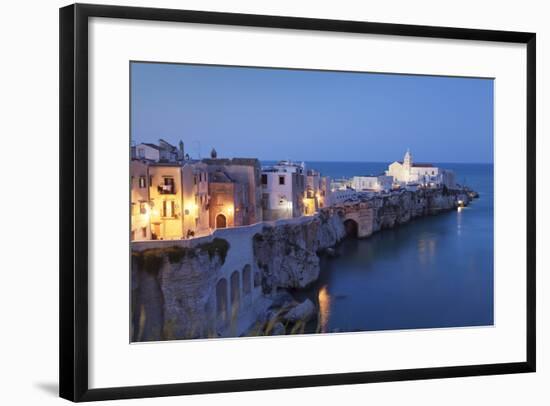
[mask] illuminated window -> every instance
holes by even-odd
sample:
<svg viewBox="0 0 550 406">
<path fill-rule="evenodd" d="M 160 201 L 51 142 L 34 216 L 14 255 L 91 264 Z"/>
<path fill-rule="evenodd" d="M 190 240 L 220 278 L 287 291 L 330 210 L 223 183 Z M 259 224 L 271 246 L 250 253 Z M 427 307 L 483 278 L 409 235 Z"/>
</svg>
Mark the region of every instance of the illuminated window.
<svg viewBox="0 0 550 406">
<path fill-rule="evenodd" d="M 139 188 L 145 188 L 146 186 L 146 178 L 144 176 L 140 176 L 139 179 Z"/>
<path fill-rule="evenodd" d="M 163 201 L 163 217 L 174 217 L 175 207 L 175 202 L 173 201 Z"/>
</svg>

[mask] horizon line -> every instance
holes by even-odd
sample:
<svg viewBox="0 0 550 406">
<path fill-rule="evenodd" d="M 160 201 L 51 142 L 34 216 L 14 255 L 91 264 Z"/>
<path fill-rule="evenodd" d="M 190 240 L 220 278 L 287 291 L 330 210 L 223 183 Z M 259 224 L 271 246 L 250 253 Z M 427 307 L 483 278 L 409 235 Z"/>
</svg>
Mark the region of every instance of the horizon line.
<svg viewBox="0 0 550 406">
<path fill-rule="evenodd" d="M 398 160 L 376 161 L 362 161 L 352 160 L 348 161 L 330 160 L 315 160 L 297 159 L 299 160 L 291 159 L 269 159 L 257 158 L 258 160 L 263 161 L 271 161 L 276 162 L 285 160 L 297 163 L 300 162 L 312 162 L 335 163 L 377 163 L 386 164 L 395 162 L 399 162 Z M 427 162 L 424 160 L 418 162 L 425 163 L 452 164 L 490 164 L 494 165 L 494 162 L 478 162 L 480 161 L 473 162 L 469 162 L 461 161 L 463 162 L 451 161 L 437 161 Z M 236 157 L 234 158 L 247 158 L 245 157 Z M 217 158 L 220 159 L 225 159 L 223 158 Z M 224 158 L 227 159 L 232 159 L 230 158 Z"/>
</svg>

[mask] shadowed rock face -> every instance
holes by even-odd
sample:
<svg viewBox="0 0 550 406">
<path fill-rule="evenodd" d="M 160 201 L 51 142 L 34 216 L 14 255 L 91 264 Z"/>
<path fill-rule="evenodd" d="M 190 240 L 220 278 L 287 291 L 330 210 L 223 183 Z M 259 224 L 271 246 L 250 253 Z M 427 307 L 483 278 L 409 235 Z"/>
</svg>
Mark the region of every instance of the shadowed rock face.
<svg viewBox="0 0 550 406">
<path fill-rule="evenodd" d="M 287 224 L 280 226 L 267 226 L 253 238 L 254 258 L 258 266 L 262 271 L 262 286 L 264 294 L 270 294 L 277 288 L 305 288 L 318 278 L 320 269 L 318 251 L 331 247 L 338 243 L 346 234 L 342 218 L 338 214 L 330 215 L 324 212 L 305 223 Z"/>
<path fill-rule="evenodd" d="M 190 338 L 210 336 L 214 336 L 216 332 L 214 315 L 215 301 L 215 288 L 219 269 L 221 268 L 222 262 L 219 255 L 209 256 L 206 252 L 202 252 L 194 257 L 186 257 L 181 262 L 174 264 L 166 264 L 159 276 L 159 283 L 163 297 L 165 328 L 164 335 L 168 338 Z"/>
<path fill-rule="evenodd" d="M 385 197 L 377 197 L 372 199 L 370 203 L 375 211 L 373 217 L 373 232 L 383 229 L 391 228 L 397 225 L 406 223 L 414 218 L 428 215 L 432 215 L 455 209 L 457 200 L 462 200 L 467 204 L 471 199 L 466 193 L 460 192 L 444 192 L 441 190 L 422 190 L 415 192 L 406 192 L 396 195 Z"/>
</svg>

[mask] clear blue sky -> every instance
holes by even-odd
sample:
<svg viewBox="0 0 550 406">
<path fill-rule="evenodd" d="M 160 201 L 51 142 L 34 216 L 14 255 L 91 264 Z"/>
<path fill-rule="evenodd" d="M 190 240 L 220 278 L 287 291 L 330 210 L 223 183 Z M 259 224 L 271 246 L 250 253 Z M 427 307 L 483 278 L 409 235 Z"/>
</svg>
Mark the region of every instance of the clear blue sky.
<svg viewBox="0 0 550 406">
<path fill-rule="evenodd" d="M 155 142 L 161 137 L 176 145 L 182 139 L 191 157 L 207 156 L 213 146 L 221 157 L 256 157 L 262 160 L 288 159 L 310 161 L 391 161 L 400 159 L 409 147 L 416 161 L 493 163 L 493 79 L 486 79 L 312 71 L 169 64 L 131 63 L 131 77 L 132 141 L 137 142 Z"/>
</svg>

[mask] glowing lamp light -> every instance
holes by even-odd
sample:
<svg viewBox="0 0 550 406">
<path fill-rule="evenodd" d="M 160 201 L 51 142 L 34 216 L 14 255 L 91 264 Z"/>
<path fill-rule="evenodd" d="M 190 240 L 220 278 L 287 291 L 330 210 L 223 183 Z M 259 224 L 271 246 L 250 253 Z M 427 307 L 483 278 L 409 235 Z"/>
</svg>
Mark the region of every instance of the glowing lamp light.
<svg viewBox="0 0 550 406">
<path fill-rule="evenodd" d="M 197 204 L 193 203 L 188 203 L 185 207 L 185 214 L 187 215 L 197 213 L 198 209 L 198 208 Z"/>
</svg>

